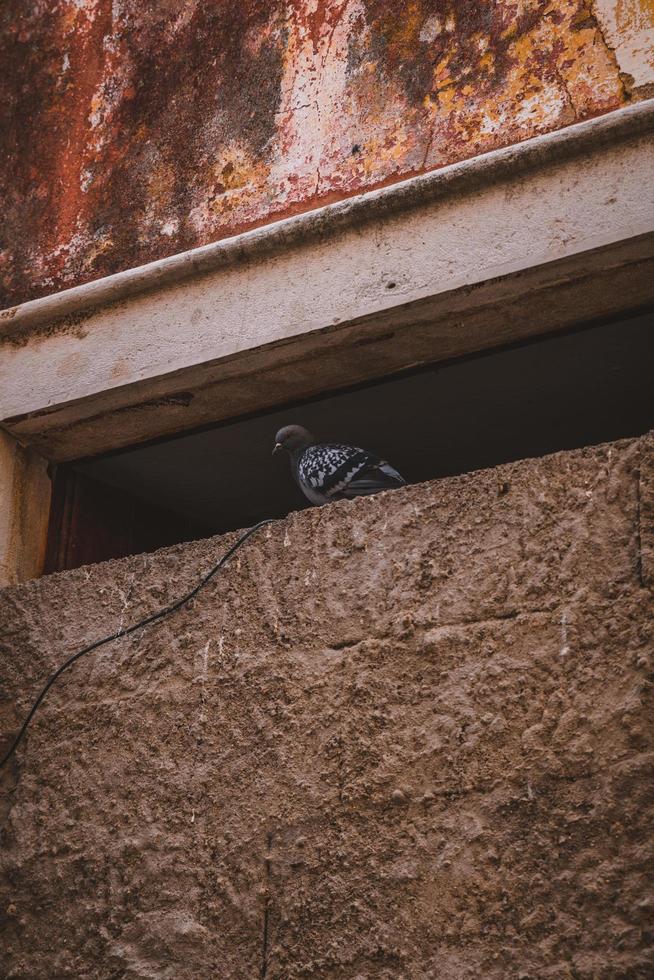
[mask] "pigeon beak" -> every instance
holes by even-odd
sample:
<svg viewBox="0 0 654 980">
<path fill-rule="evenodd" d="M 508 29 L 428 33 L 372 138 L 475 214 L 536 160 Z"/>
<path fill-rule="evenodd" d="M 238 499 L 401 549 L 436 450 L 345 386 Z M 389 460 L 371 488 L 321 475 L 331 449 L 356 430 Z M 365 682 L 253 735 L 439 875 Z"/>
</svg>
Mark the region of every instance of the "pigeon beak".
<svg viewBox="0 0 654 980">
<path fill-rule="evenodd" d="M 276 443 L 274 448 L 273 451 L 272 455 L 275 455 L 278 451 L 282 449 L 283 447 L 281 443 Z"/>
</svg>

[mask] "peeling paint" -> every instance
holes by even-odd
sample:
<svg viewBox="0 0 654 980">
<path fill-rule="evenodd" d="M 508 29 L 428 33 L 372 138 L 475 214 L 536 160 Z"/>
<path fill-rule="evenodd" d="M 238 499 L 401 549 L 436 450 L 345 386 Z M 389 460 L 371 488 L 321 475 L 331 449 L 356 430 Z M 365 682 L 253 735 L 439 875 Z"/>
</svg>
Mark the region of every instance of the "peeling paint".
<svg viewBox="0 0 654 980">
<path fill-rule="evenodd" d="M 606 41 L 589 0 L 500 0 L 492 5 L 470 0 L 266 0 L 223 0 L 140 3 L 135 0 L 55 0 L 47 5 L 8 0 L 0 12 L 0 55 L 7 67 L 0 82 L 0 183 L 5 209 L 0 245 L 1 305 L 14 304 L 219 239 L 252 227 L 497 148 L 617 108 L 630 96 L 612 40 Z M 612 35 L 633 37 L 647 20 L 634 14 L 636 0 L 594 5 L 614 9 Z"/>
<path fill-rule="evenodd" d="M 654 96 L 654 0 L 595 0 L 594 5 L 605 43 L 613 50 L 623 83 L 627 92 L 631 98 L 644 98 Z"/>
</svg>

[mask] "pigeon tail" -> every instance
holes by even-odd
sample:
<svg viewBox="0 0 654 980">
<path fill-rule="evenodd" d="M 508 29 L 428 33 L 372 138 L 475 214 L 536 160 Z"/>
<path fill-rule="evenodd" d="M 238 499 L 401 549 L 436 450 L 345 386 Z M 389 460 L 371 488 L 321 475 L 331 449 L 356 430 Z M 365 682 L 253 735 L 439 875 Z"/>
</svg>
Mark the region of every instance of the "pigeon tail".
<svg viewBox="0 0 654 980">
<path fill-rule="evenodd" d="M 394 468 L 384 461 L 378 465 L 369 467 L 364 470 L 349 483 L 340 495 L 346 499 L 373 494 L 386 490 L 393 489 L 406 485 L 406 481 L 402 477 Z"/>
</svg>

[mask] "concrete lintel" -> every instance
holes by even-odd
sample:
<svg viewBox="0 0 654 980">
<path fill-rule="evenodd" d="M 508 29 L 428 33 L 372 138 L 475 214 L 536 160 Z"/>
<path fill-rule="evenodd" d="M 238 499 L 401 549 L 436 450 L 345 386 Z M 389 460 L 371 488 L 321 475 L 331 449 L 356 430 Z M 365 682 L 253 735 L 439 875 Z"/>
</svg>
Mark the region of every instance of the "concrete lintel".
<svg viewBox="0 0 654 980">
<path fill-rule="evenodd" d="M 351 201 L 300 219 L 312 234 L 284 236 L 279 225 L 210 247 L 223 256 L 220 267 L 136 295 L 52 322 L 39 319 L 30 303 L 32 320 L 5 336 L 0 365 L 0 415 L 8 429 L 52 460 L 78 458 L 268 408 L 420 365 L 654 304 L 654 150 L 651 139 L 654 102 L 646 104 L 461 165 L 377 194 L 384 207 Z M 492 179 L 463 179 L 459 174 L 491 166 Z M 259 255 L 244 246 L 257 240 L 269 242 Z M 109 287 L 108 280 L 79 290 Z"/>
<path fill-rule="evenodd" d="M 351 322 L 342 329 L 313 332 L 297 342 L 275 344 L 105 392 L 11 420 L 12 431 L 49 458 L 63 462 L 133 445 L 154 438 L 177 434 L 199 426 L 237 418 L 409 369 L 559 330 L 584 321 L 624 314 L 654 303 L 654 235 L 462 290 Z"/>
</svg>

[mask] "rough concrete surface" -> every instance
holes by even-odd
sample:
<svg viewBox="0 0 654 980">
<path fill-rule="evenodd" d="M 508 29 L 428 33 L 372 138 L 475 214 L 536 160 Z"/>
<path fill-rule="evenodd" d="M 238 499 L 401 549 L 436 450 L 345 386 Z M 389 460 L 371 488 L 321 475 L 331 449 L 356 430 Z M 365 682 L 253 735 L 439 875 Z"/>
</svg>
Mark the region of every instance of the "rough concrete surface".
<svg viewBox="0 0 654 980">
<path fill-rule="evenodd" d="M 651 0 L 602 0 L 598 14 L 592 0 L 401 0 L 149 0 L 6 0 L 0 11 L 0 56 L 5 67 L 0 83 L 0 181 L 3 209 L 0 269 L 3 285 L 0 306 L 7 306 L 228 236 L 236 232 L 601 114 L 637 98 L 648 71 Z"/>
<path fill-rule="evenodd" d="M 232 564 L 186 609 L 77 663 L 52 691 L 2 785 L 2 976 L 9 978 L 301 978 L 646 978 L 654 971 L 652 943 L 652 671 L 651 602 L 652 436 L 500 467 L 294 515 L 249 540 Z M 7 737 L 21 719 L 46 675 L 73 650 L 166 604 L 194 583 L 234 538 L 227 536 L 53 576 L 0 592 L 3 662 L 0 724 Z"/>
</svg>

